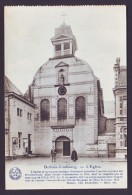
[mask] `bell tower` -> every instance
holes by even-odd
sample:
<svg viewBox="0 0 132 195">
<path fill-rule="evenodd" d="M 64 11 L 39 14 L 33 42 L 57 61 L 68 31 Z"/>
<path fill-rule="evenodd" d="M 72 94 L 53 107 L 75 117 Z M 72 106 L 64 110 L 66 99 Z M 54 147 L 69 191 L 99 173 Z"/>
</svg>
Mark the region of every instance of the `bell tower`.
<svg viewBox="0 0 132 195">
<path fill-rule="evenodd" d="M 77 50 L 77 44 L 76 39 L 72 32 L 71 26 L 70 25 L 66 25 L 64 21 L 63 24 L 59 27 L 55 29 L 55 36 L 52 38 L 51 39 L 52 45 L 53 43 L 54 51 L 54 57 L 59 57 L 71 55 L 74 55 L 76 50 Z"/>
</svg>

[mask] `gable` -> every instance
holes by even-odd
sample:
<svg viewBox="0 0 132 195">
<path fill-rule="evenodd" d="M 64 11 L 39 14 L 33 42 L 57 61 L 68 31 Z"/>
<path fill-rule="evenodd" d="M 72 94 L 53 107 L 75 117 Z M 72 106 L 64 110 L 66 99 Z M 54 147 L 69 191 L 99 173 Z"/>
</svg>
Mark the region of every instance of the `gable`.
<svg viewBox="0 0 132 195">
<path fill-rule="evenodd" d="M 69 65 L 62 61 L 54 67 L 57 67 L 55 68 L 60 67 L 69 66 Z"/>
<path fill-rule="evenodd" d="M 71 37 L 62 35 L 56 38 L 57 39 L 65 39 L 63 38 L 67 39 L 68 38 L 69 39 Z"/>
<path fill-rule="evenodd" d="M 63 35 L 63 34 L 58 36 L 54 36 L 51 40 L 53 41 L 63 39 L 72 39 L 74 37 Z"/>
</svg>

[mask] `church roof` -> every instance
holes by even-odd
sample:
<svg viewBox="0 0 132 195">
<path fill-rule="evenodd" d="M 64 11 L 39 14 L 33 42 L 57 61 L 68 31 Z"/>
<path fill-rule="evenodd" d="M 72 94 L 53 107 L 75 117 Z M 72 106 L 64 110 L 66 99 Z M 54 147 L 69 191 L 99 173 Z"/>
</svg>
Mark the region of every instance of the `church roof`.
<svg viewBox="0 0 132 195">
<path fill-rule="evenodd" d="M 66 37 L 70 37 L 75 39 L 75 37 L 72 32 L 71 26 L 70 25 L 66 25 L 64 22 L 60 27 L 56 28 L 55 29 L 55 36 L 50 40 L 53 40 L 57 38 L 62 36 Z"/>
<path fill-rule="evenodd" d="M 72 30 L 70 25 L 66 25 L 64 22 L 59 28 L 55 28 L 55 36 L 57 36 L 63 34 L 68 36 L 72 36 L 73 35 Z"/>
<path fill-rule="evenodd" d="M 120 66 L 120 70 L 119 79 L 118 85 L 121 86 L 126 86 L 127 84 L 127 74 L 126 67 L 124 66 Z"/>
<path fill-rule="evenodd" d="M 33 107 L 35 107 L 35 104 L 31 103 L 33 102 L 27 101 L 29 100 L 25 98 L 23 94 L 10 80 L 5 76 L 4 85 L 5 93 L 9 94 L 7 95 L 12 95 L 16 98 L 25 103 Z"/>
<path fill-rule="evenodd" d="M 5 92 L 13 92 L 19 95 L 23 96 L 22 92 L 8 79 L 5 75 L 4 86 Z"/>
</svg>

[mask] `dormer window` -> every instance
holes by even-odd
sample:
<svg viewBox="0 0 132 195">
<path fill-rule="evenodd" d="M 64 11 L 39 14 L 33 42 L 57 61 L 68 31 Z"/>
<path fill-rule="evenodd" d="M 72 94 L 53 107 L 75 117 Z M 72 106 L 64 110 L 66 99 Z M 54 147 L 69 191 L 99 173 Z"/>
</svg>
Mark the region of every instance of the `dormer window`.
<svg viewBox="0 0 132 195">
<path fill-rule="evenodd" d="M 70 43 L 64 43 L 64 50 L 69 49 L 70 49 Z"/>
</svg>

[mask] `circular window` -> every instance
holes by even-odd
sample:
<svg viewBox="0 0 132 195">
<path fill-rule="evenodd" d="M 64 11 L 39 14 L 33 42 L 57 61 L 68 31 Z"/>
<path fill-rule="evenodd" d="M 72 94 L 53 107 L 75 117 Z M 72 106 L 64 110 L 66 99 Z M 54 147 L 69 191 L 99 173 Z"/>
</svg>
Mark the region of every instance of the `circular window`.
<svg viewBox="0 0 132 195">
<path fill-rule="evenodd" d="M 60 86 L 58 90 L 59 95 L 65 95 L 67 91 L 65 87 L 64 86 Z"/>
</svg>

